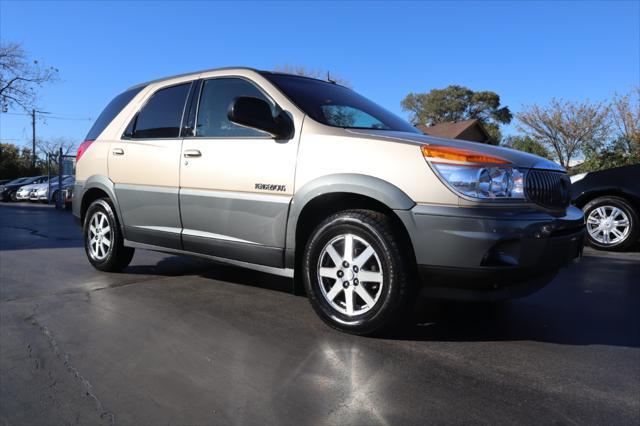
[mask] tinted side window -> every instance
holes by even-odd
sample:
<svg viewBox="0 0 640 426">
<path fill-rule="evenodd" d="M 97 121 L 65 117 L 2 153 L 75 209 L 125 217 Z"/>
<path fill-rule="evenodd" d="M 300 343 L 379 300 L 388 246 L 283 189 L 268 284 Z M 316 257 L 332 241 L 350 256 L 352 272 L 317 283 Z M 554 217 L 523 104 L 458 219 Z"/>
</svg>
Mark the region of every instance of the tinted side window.
<svg viewBox="0 0 640 426">
<path fill-rule="evenodd" d="M 132 138 L 178 138 L 182 116 L 186 99 L 191 83 L 187 83 L 159 90 L 153 95 L 139 113 L 135 121 Z"/>
<path fill-rule="evenodd" d="M 122 93 L 114 98 L 106 107 L 99 116 L 89 131 L 84 140 L 95 140 L 110 123 L 115 117 L 145 86 L 140 86 Z"/>
<path fill-rule="evenodd" d="M 238 78 L 219 78 L 204 81 L 199 106 L 197 118 L 196 137 L 258 137 L 267 135 L 266 133 L 234 124 L 228 120 L 227 115 L 228 109 L 232 101 L 237 97 L 253 97 L 262 99 L 272 104 L 258 88 L 246 80 Z"/>
</svg>

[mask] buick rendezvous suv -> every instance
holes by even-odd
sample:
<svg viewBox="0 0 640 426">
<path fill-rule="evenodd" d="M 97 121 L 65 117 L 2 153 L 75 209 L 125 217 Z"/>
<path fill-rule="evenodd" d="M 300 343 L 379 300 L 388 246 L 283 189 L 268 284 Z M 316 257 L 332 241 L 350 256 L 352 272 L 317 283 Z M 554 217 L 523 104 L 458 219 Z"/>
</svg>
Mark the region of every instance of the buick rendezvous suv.
<svg viewBox="0 0 640 426">
<path fill-rule="evenodd" d="M 303 288 L 317 314 L 331 326 L 350 333 L 371 334 L 396 321 L 420 292 L 428 296 L 475 300 L 512 298 L 529 294 L 549 282 L 563 265 L 580 256 L 583 244 L 584 222 L 581 210 L 570 205 L 570 182 L 564 170 L 554 163 L 536 156 L 495 146 L 424 136 L 408 123 L 351 90 L 334 83 L 299 76 L 241 68 L 227 68 L 176 76 L 134 86 L 114 98 L 100 115 L 78 150 L 73 212 L 83 226 L 86 255 L 93 266 L 102 271 L 119 271 L 129 264 L 136 248 L 201 256 L 221 262 L 293 278 Z"/>
</svg>

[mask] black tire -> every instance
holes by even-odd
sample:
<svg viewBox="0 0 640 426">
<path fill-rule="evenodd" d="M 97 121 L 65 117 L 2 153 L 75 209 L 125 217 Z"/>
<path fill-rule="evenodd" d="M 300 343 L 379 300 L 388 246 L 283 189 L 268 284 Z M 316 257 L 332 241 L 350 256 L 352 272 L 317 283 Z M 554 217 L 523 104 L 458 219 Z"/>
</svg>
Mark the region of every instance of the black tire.
<svg viewBox="0 0 640 426">
<path fill-rule="evenodd" d="M 107 272 L 117 272 L 127 267 L 132 259 L 136 249 L 124 246 L 124 239 L 113 207 L 108 199 L 96 199 L 89 207 L 86 212 L 83 227 L 83 234 L 85 251 L 89 261 L 96 269 Z M 97 256 L 93 251 L 91 244 L 90 233 L 91 223 L 94 217 L 102 219 L 105 216 L 109 227 L 108 236 L 111 244 L 106 251 L 101 251 Z"/>
<path fill-rule="evenodd" d="M 597 241 L 587 230 L 587 241 L 589 245 L 599 250 L 622 251 L 628 248 L 636 242 L 638 238 L 640 229 L 640 223 L 638 213 L 629 203 L 628 201 L 622 198 L 613 196 L 604 196 L 593 199 L 583 207 L 584 214 L 587 221 L 594 210 L 603 207 L 606 209 L 609 207 L 614 207 L 619 209 L 625 214 L 629 221 L 629 230 L 625 238 L 615 243 L 604 244 L 603 242 Z M 588 222 L 587 226 L 590 226 Z"/>
<path fill-rule="evenodd" d="M 17 191 L 14 191 L 10 193 L 9 200 L 12 202 L 17 202 Z"/>
<path fill-rule="evenodd" d="M 303 278 L 305 289 L 311 304 L 322 320 L 332 327 L 345 332 L 361 335 L 377 334 L 388 330 L 399 322 L 409 310 L 408 305 L 412 294 L 410 260 L 412 258 L 410 249 L 388 217 L 378 212 L 366 210 L 347 210 L 330 216 L 315 229 L 306 245 L 302 263 Z M 357 273 L 348 278 L 338 274 L 334 281 L 319 276 L 318 267 L 326 256 L 323 252 L 330 242 L 335 241 L 345 235 L 353 235 L 360 239 L 355 242 L 353 253 L 358 254 L 356 245 L 366 241 L 375 252 L 374 262 L 382 268 L 377 273 L 383 276 L 380 290 L 375 284 L 362 282 L 359 286 L 370 286 L 376 296 L 375 303 L 367 304 L 359 295 L 355 296 L 358 284 L 356 279 Z M 368 311 L 358 314 L 347 315 L 330 305 L 327 289 L 342 280 L 352 279 L 351 284 L 353 293 L 351 305 L 353 307 L 356 300 L 360 300 Z M 348 287 L 338 291 L 338 296 L 334 296 L 334 304 L 341 294 L 344 299 L 343 306 L 347 307 L 346 294 Z M 361 276 L 366 267 L 366 263 L 362 265 Z M 350 272 L 351 265 L 343 271 Z"/>
</svg>

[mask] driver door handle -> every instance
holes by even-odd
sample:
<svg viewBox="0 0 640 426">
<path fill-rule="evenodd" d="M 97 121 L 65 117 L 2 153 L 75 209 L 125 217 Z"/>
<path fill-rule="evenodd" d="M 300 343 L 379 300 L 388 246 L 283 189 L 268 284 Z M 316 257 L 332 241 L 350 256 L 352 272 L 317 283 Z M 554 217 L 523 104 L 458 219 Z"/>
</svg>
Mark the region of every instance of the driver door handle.
<svg viewBox="0 0 640 426">
<path fill-rule="evenodd" d="M 124 155 L 124 150 L 121 148 L 114 148 L 112 151 L 113 155 Z"/>
<path fill-rule="evenodd" d="M 201 152 L 198 150 L 192 149 L 188 149 L 190 150 L 185 150 L 183 154 L 185 158 L 201 157 Z"/>
</svg>

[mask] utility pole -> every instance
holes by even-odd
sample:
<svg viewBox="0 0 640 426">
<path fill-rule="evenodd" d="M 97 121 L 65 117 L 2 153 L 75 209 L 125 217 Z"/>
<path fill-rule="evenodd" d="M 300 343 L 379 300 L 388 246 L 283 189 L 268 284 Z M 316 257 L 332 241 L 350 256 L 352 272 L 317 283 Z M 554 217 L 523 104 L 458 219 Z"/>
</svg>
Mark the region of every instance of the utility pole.
<svg viewBox="0 0 640 426">
<path fill-rule="evenodd" d="M 35 170 L 36 162 L 36 110 L 32 109 L 31 117 L 32 119 L 32 159 L 31 163 L 32 170 Z"/>
</svg>

